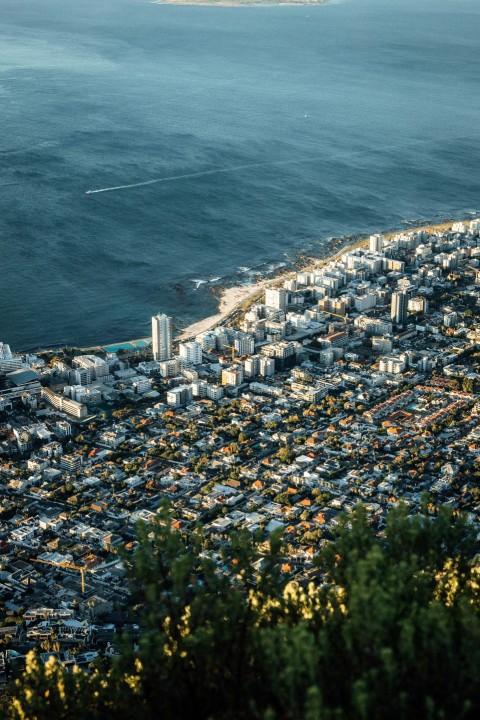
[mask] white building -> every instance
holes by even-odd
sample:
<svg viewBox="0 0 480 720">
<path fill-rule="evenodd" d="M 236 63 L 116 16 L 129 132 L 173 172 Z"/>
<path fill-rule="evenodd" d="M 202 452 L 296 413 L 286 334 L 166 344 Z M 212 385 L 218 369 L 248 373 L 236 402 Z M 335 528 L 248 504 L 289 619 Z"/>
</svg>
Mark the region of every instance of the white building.
<svg viewBox="0 0 480 720">
<path fill-rule="evenodd" d="M 216 401 L 223 399 L 224 393 L 223 387 L 216 384 L 212 384 L 205 381 L 200 381 L 192 383 L 193 397 L 206 398 Z"/>
<path fill-rule="evenodd" d="M 81 418 L 87 416 L 87 410 L 86 406 L 74 400 L 69 399 L 53 392 L 50 388 L 42 387 L 41 392 L 41 397 L 47 402 L 57 409 L 65 412 L 75 417 Z"/>
<path fill-rule="evenodd" d="M 159 314 L 152 317 L 152 344 L 154 360 L 162 362 L 161 361 L 169 360 L 172 356 L 172 318 L 164 314 Z"/>
<path fill-rule="evenodd" d="M 223 398 L 224 394 L 224 390 L 220 385 L 212 384 L 207 384 L 207 398 L 212 400 L 217 401 Z"/>
<path fill-rule="evenodd" d="M 476 219 L 471 221 L 469 225 L 470 231 L 472 234 L 477 235 L 480 233 L 480 219 Z"/>
<path fill-rule="evenodd" d="M 229 336 L 227 329 L 221 326 L 215 328 L 214 332 L 216 340 L 216 349 L 221 351 L 222 350 L 230 345 L 230 341 Z"/>
<path fill-rule="evenodd" d="M 132 382 L 132 386 L 133 391 L 137 394 L 142 395 L 151 391 L 152 389 L 152 381 L 144 376 L 140 376 Z"/>
<path fill-rule="evenodd" d="M 243 356 L 244 355 L 250 355 L 254 353 L 255 349 L 255 343 L 254 339 L 251 335 L 247 334 L 239 334 L 234 341 L 234 347 L 237 355 Z"/>
<path fill-rule="evenodd" d="M 447 328 L 454 327 L 457 325 L 458 319 L 458 314 L 454 311 L 449 311 L 451 312 L 446 312 L 443 317 L 443 325 Z"/>
<path fill-rule="evenodd" d="M 71 386 L 70 391 L 70 397 L 75 401 L 84 405 L 97 404 L 101 401 L 101 392 L 99 388 L 93 387 L 85 387 L 81 385 Z"/>
<path fill-rule="evenodd" d="M 196 336 L 195 341 L 200 344 L 202 349 L 206 351 L 215 350 L 216 348 L 216 334 L 213 332 L 206 332 Z"/>
<path fill-rule="evenodd" d="M 62 455 L 60 459 L 60 466 L 61 468 L 70 472 L 73 472 L 81 468 L 82 462 L 82 457 L 79 455 L 75 455 L 69 454 L 71 455 Z"/>
<path fill-rule="evenodd" d="M 408 295 L 404 292 L 392 292 L 391 314 L 391 318 L 393 322 L 397 325 L 402 325 L 406 323 L 407 317 L 407 311 Z"/>
<path fill-rule="evenodd" d="M 71 375 L 71 379 L 76 386 L 89 386 L 92 382 L 92 375 L 89 369 L 80 367 L 72 371 Z"/>
<path fill-rule="evenodd" d="M 81 355 L 75 357 L 72 362 L 73 368 L 82 369 L 86 371 L 90 374 L 91 380 L 103 380 L 110 376 L 110 370 L 108 364 L 102 359 L 94 355 Z M 84 382 L 79 382 L 79 384 L 88 384 Z"/>
<path fill-rule="evenodd" d="M 8 344 L 4 344 L 3 342 L 0 342 L 0 372 L 8 372 L 23 368 L 23 364 L 22 357 L 13 355 Z"/>
<path fill-rule="evenodd" d="M 324 349 L 319 351 L 318 356 L 318 360 L 319 364 L 323 367 L 329 367 L 333 365 L 335 360 L 335 357 L 333 349 Z"/>
<path fill-rule="evenodd" d="M 248 357 L 245 361 L 244 369 L 245 377 L 254 377 L 259 375 L 260 367 L 260 358 L 257 354 L 252 356 Z"/>
<path fill-rule="evenodd" d="M 376 351 L 383 353 L 387 353 L 391 352 L 393 347 L 393 343 L 391 338 L 386 336 L 378 336 L 380 337 L 373 336 L 371 340 L 372 344 L 372 348 Z"/>
<path fill-rule="evenodd" d="M 383 250 L 383 246 L 384 236 L 380 234 L 375 234 L 370 236 L 369 241 L 369 249 L 371 253 L 379 253 Z"/>
<path fill-rule="evenodd" d="M 367 316 L 360 316 L 353 321 L 355 326 L 363 329 L 368 336 L 379 336 L 391 334 L 393 329 L 392 323 L 378 318 L 371 318 Z"/>
<path fill-rule="evenodd" d="M 277 396 L 283 395 L 283 389 L 269 385 L 257 382 L 252 382 L 250 385 L 250 389 L 253 393 L 258 394 Z M 263 416 L 264 421 L 267 416 Z"/>
<path fill-rule="evenodd" d="M 263 377 L 273 377 L 275 374 L 275 362 L 274 358 L 270 357 L 260 356 L 259 365 L 259 374 Z"/>
<path fill-rule="evenodd" d="M 379 359 L 379 372 L 386 372 L 392 374 L 398 374 L 404 371 L 406 367 L 406 361 L 399 358 L 390 356 L 386 356 Z"/>
<path fill-rule="evenodd" d="M 166 397 L 168 405 L 175 407 L 181 407 L 188 404 L 192 401 L 193 397 L 192 388 L 190 385 L 182 385 L 168 391 Z"/>
<path fill-rule="evenodd" d="M 364 312 L 376 306 L 377 302 L 377 296 L 374 292 L 370 292 L 366 294 L 355 298 L 354 303 L 356 311 L 360 312 Z"/>
<path fill-rule="evenodd" d="M 243 381 L 244 375 L 243 367 L 239 365 L 236 365 L 222 370 L 221 381 L 223 386 L 237 386 L 241 385 Z"/>
<path fill-rule="evenodd" d="M 207 397 L 207 389 L 208 383 L 205 381 L 196 381 L 192 383 L 192 391 L 193 397 L 198 397 L 202 398 Z"/>
<path fill-rule="evenodd" d="M 192 341 L 185 343 L 180 343 L 179 348 L 179 352 L 180 360 L 184 363 L 190 365 L 198 365 L 202 363 L 202 345 L 198 342 Z"/>
<path fill-rule="evenodd" d="M 266 288 L 265 293 L 265 306 L 281 310 L 285 312 L 287 304 L 288 296 L 288 291 L 284 288 Z"/>
<path fill-rule="evenodd" d="M 426 298 L 422 296 L 415 296 L 408 300 L 407 308 L 409 312 L 416 313 L 423 313 L 427 311 L 428 306 L 428 302 Z"/>
<path fill-rule="evenodd" d="M 161 362 L 159 364 L 160 375 L 165 378 L 166 377 L 175 377 L 180 373 L 181 369 L 181 363 L 179 358 L 172 358 L 172 359 Z"/>
<path fill-rule="evenodd" d="M 113 428 L 103 432 L 99 436 L 99 444 L 105 445 L 110 448 L 115 448 L 124 442 L 126 438 L 125 432 L 115 429 L 117 428 Z"/>
</svg>

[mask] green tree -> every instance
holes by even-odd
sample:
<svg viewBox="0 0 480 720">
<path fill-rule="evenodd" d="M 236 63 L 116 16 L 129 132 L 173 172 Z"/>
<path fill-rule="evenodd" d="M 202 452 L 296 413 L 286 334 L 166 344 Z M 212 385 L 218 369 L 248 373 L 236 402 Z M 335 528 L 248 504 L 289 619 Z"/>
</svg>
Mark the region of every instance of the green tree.
<svg viewBox="0 0 480 720">
<path fill-rule="evenodd" d="M 11 720 L 98 720 L 105 717 L 114 720 L 191 720 L 381 720 L 477 718 L 480 710 L 480 601 L 475 539 L 465 520 L 446 509 L 411 517 L 403 507 L 391 512 L 381 539 L 370 524 L 364 509 L 360 507 L 340 522 L 334 540 L 316 556 L 320 582 L 295 583 L 284 574 L 283 548 L 278 535 L 271 536 L 268 544 L 257 545 L 244 535 L 231 536 L 221 568 L 200 550 L 206 546 L 202 533 L 196 530 L 188 543 L 171 529 L 171 518 L 164 512 L 154 526 L 139 526 L 139 544 L 134 553 L 123 558 L 132 582 L 132 602 L 144 609 L 138 652 L 126 646 L 120 658 L 107 669 L 95 667 L 92 674 L 65 672 L 52 660 L 44 668 L 30 656 L 25 675 L 17 683 L 14 702 L 5 714 Z"/>
<path fill-rule="evenodd" d="M 277 457 L 284 463 L 291 464 L 295 458 L 294 454 L 290 446 L 286 446 L 281 448 L 277 453 Z"/>
<path fill-rule="evenodd" d="M 474 392 L 474 380 L 471 378 L 464 378 L 462 382 L 462 388 L 463 392 L 470 393 Z"/>
</svg>

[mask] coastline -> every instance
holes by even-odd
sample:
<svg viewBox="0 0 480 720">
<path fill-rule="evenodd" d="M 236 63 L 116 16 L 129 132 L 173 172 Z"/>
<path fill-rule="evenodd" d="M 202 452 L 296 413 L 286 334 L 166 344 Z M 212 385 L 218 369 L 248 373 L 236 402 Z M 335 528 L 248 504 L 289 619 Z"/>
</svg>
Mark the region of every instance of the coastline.
<svg viewBox="0 0 480 720">
<path fill-rule="evenodd" d="M 193 339 L 197 335 L 207 331 L 226 321 L 240 309 L 245 303 L 250 303 L 259 296 L 268 287 L 278 285 L 286 279 L 293 277 L 299 272 L 321 268 L 326 264 L 339 258 L 344 253 L 368 245 L 369 235 L 362 235 L 357 237 L 335 238 L 330 242 L 330 247 L 326 247 L 324 255 L 304 257 L 305 262 L 299 263 L 294 269 L 281 272 L 274 276 L 250 283 L 221 288 L 218 298 L 218 312 L 194 322 L 184 328 L 177 331 L 174 340 L 182 342 Z M 144 349 L 151 341 L 151 337 L 145 337 L 132 340 L 126 340 L 91 346 L 82 346 L 75 348 L 83 352 L 104 351 L 113 348 L 132 350 Z M 431 233 L 450 229 L 453 223 L 464 221 L 464 218 L 452 219 L 438 223 L 428 223 L 381 233 L 387 238 L 403 232 L 413 232 L 425 230 Z M 29 351 L 35 353 L 53 353 L 63 349 L 56 347 L 38 349 Z"/>
<path fill-rule="evenodd" d="M 226 320 L 246 302 L 251 301 L 267 287 L 278 285 L 286 279 L 293 277 L 299 272 L 319 269 L 329 262 L 339 259 L 345 253 L 368 245 L 368 236 L 343 245 L 334 252 L 323 257 L 310 257 L 306 264 L 279 274 L 275 277 L 266 279 L 247 285 L 242 285 L 223 289 L 219 301 L 219 312 L 213 315 L 191 324 L 180 332 L 176 339 L 181 341 L 190 340 L 200 333 L 207 331 Z M 421 230 L 426 230 L 432 232 L 450 229 L 455 220 L 450 220 L 446 222 L 409 228 L 403 232 L 415 232 Z M 383 233 L 387 239 L 403 231 L 395 231 L 387 233 Z"/>
</svg>

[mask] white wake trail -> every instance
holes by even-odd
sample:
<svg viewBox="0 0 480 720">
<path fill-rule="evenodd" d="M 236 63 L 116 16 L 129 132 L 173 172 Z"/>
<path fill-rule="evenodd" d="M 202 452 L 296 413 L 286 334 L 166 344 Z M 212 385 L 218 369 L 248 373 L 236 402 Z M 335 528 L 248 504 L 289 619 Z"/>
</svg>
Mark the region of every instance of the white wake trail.
<svg viewBox="0 0 480 720">
<path fill-rule="evenodd" d="M 179 180 L 201 177 L 215 174 L 228 173 L 247 169 L 251 169 L 265 166 L 279 164 L 283 162 L 302 162 L 297 160 L 288 160 L 290 161 L 266 162 L 234 166 L 226 168 L 214 169 L 185 174 L 156 178 L 150 180 L 118 186 L 114 186 L 110 187 L 91 190 L 86 191 L 86 194 L 92 194 L 108 192 L 139 187 Z"/>
<path fill-rule="evenodd" d="M 190 173 L 157 178 L 145 181 L 122 185 L 90 190 L 85 191 L 86 195 L 129 189 L 157 184 L 202 177 L 219 174 L 223 174 L 264 167 L 277 167 L 287 165 L 304 164 L 321 161 L 327 163 L 340 158 L 346 158 L 384 150 L 403 148 L 448 140 L 459 140 L 477 138 L 476 134 L 467 136 L 426 139 L 409 141 L 402 143 L 379 145 L 373 149 L 367 148 L 356 150 L 339 152 L 329 157 L 321 156 L 315 156 L 308 158 L 299 158 L 286 160 L 268 161 L 240 165 L 201 171 Z"/>
</svg>

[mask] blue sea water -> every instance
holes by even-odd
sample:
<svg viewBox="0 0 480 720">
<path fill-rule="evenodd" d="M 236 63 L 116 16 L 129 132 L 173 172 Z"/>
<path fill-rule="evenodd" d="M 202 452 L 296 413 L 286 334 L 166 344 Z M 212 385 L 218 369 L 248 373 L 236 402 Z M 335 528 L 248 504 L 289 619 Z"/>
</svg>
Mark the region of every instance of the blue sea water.
<svg viewBox="0 0 480 720">
<path fill-rule="evenodd" d="M 216 310 L 208 279 L 220 283 L 249 277 L 247 269 L 271 266 L 304 249 L 320 251 L 329 237 L 401 226 L 404 219 L 433 219 L 480 210 L 480 64 L 479 59 L 480 3 L 475 0 L 345 0 L 320 6 L 250 8 L 171 6 L 133 0 L 0 0 L 0 338 L 18 349 L 69 343 L 88 345 L 148 335 L 150 315 L 160 310 L 174 316 L 177 324 L 186 324 Z M 147 182 L 159 178 L 164 181 L 86 196 L 85 191 Z"/>
</svg>

